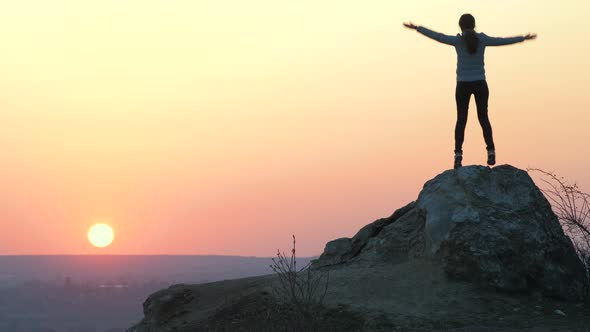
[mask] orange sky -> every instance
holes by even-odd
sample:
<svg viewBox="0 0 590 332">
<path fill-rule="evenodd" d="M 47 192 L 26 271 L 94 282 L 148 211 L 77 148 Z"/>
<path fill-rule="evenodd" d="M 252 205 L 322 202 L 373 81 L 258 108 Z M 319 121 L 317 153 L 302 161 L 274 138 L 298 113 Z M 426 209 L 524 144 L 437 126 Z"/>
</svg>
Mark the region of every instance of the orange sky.
<svg viewBox="0 0 590 332">
<path fill-rule="evenodd" d="M 452 166 L 455 74 L 455 50 L 401 27 L 406 19 L 449 34 L 458 33 L 457 20 L 466 11 L 476 16 L 478 30 L 496 37 L 538 32 L 537 41 L 486 50 L 486 66 L 490 94 L 489 110 L 496 143 L 498 162 L 553 170 L 590 190 L 588 142 L 590 55 L 590 4 L 586 1 L 335 1 L 279 1 L 109 0 L 90 2 L 70 0 L 20 0 L 0 4 L 0 224 L 0 254 L 214 254 L 272 256 L 277 248 L 289 249 L 291 233 L 297 235 L 299 255 L 318 255 L 328 240 L 353 235 L 361 227 L 415 199 L 424 182 Z M 485 147 L 472 101 L 464 148 L 464 164 L 485 163 Z M 107 220 L 117 233 L 113 245 L 102 249 L 92 248 L 85 235 L 95 220 Z"/>
</svg>

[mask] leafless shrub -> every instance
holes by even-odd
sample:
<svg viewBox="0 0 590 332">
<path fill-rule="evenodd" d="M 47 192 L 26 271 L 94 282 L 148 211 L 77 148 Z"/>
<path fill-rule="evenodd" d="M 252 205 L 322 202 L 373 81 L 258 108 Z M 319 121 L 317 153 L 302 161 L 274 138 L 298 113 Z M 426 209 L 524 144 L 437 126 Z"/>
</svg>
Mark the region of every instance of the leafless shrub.
<svg viewBox="0 0 590 332">
<path fill-rule="evenodd" d="M 329 272 L 310 271 L 310 262 L 297 271 L 296 246 L 296 240 L 293 234 L 293 247 L 289 258 L 284 252 L 277 250 L 277 257 L 272 259 L 273 263 L 270 267 L 275 273 L 277 278 L 277 282 L 272 288 L 276 298 L 282 303 L 292 308 L 293 315 L 291 320 L 297 330 L 308 331 L 318 330 L 321 318 L 323 302 L 329 286 Z"/>
<path fill-rule="evenodd" d="M 541 174 L 540 180 L 546 185 L 541 190 L 549 201 L 565 232 L 569 236 L 573 243 L 579 257 L 585 265 L 586 269 L 587 280 L 590 280 L 590 194 L 583 192 L 576 183 L 571 183 L 563 177 L 559 176 L 554 173 L 535 168 L 527 168 L 527 171 L 537 172 Z M 585 294 L 587 298 L 590 297 L 590 285 L 586 285 Z"/>
</svg>

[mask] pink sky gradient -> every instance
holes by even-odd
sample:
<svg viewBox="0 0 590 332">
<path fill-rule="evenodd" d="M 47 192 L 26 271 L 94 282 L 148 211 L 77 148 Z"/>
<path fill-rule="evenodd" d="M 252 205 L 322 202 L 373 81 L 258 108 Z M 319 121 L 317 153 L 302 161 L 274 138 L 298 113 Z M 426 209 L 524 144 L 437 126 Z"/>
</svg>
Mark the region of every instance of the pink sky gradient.
<svg viewBox="0 0 590 332">
<path fill-rule="evenodd" d="M 458 33 L 458 16 L 468 11 L 476 17 L 477 29 L 495 37 L 539 33 L 536 41 L 486 50 L 486 65 L 490 96 L 489 109 L 499 164 L 550 169 L 590 190 L 588 142 L 590 55 L 588 43 L 590 4 L 584 1 L 369 1 L 301 1 L 285 3 L 274 1 L 105 1 L 95 2 L 26 0 L 0 5 L 0 101 L 0 199 L 0 254 L 207 254 L 272 256 L 278 248 L 289 250 L 291 234 L 298 236 L 298 255 L 319 255 L 328 240 L 353 235 L 359 228 L 415 199 L 425 181 L 452 166 L 455 107 L 455 54 L 453 48 L 435 42 L 401 26 L 408 20 L 448 34 Z M 472 100 L 464 145 L 464 165 L 485 163 L 485 147 Z M 107 220 L 117 235 L 111 247 L 93 249 L 85 235 L 95 220 Z"/>
</svg>

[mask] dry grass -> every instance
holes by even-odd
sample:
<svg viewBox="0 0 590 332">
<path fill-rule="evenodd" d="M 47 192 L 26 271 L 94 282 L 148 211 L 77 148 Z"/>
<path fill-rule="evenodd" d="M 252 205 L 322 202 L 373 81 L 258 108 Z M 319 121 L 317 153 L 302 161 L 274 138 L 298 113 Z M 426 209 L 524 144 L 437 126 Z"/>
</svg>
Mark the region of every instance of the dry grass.
<svg viewBox="0 0 590 332">
<path fill-rule="evenodd" d="M 538 172 L 541 176 L 540 180 L 545 184 L 541 190 L 549 201 L 565 232 L 569 236 L 573 243 L 578 255 L 586 267 L 586 273 L 588 282 L 584 290 L 584 296 L 590 300 L 590 194 L 583 192 L 576 183 L 571 183 L 564 178 L 554 173 L 535 168 L 528 168 L 527 171 Z"/>
<path fill-rule="evenodd" d="M 324 309 L 323 302 L 329 287 L 329 272 L 311 271 L 309 263 L 298 270 L 297 266 L 296 249 L 296 239 L 293 234 L 293 245 L 290 256 L 286 255 L 278 249 L 276 257 L 272 259 L 273 263 L 270 267 L 276 273 L 277 281 L 272 288 L 274 294 L 278 302 L 291 308 L 291 322 L 294 326 L 296 330 L 307 331 L 316 331 L 322 323 Z"/>
</svg>

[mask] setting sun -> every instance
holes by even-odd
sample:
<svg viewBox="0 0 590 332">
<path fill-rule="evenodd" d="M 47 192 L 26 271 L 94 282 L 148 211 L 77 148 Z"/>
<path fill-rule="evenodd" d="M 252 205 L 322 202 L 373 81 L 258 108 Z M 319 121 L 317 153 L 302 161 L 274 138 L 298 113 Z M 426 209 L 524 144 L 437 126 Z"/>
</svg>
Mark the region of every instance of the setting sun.
<svg viewBox="0 0 590 332">
<path fill-rule="evenodd" d="M 88 239 L 93 246 L 101 248 L 105 247 L 111 244 L 114 238 L 114 234 L 113 230 L 109 225 L 105 224 L 96 224 L 91 226 L 88 232 Z"/>
</svg>

